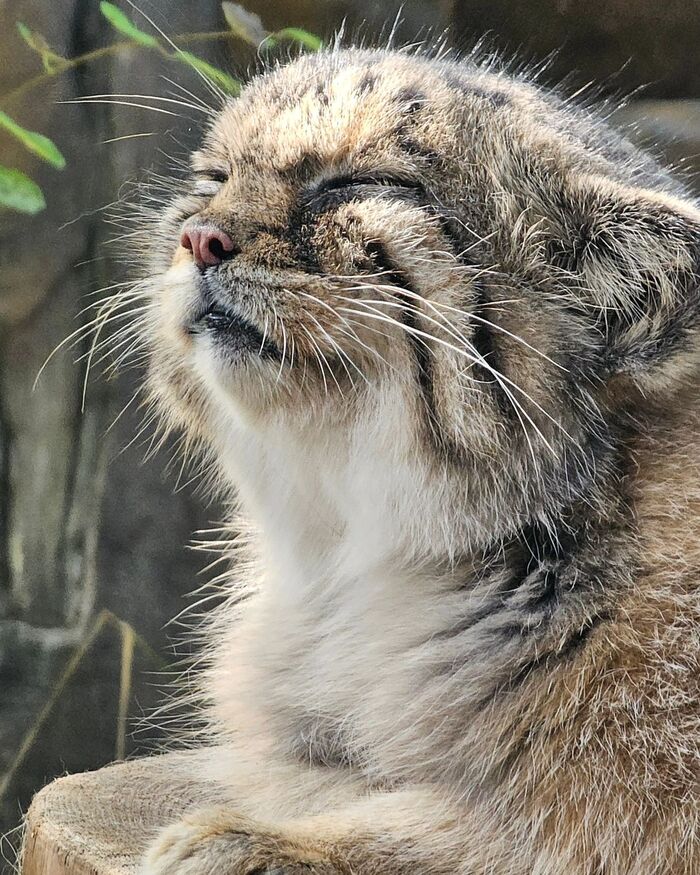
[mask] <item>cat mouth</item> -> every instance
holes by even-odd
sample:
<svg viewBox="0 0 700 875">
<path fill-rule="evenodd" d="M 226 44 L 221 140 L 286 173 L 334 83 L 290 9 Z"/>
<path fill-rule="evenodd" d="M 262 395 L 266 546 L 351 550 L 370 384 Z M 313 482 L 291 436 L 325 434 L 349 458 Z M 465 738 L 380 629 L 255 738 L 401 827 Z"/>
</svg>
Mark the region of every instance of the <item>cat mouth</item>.
<svg viewBox="0 0 700 875">
<path fill-rule="evenodd" d="M 238 311 L 231 300 L 233 294 L 222 289 L 216 278 L 206 273 L 201 278 L 197 305 L 191 313 L 184 330 L 192 337 L 205 336 L 211 339 L 219 349 L 228 354 L 245 354 L 262 358 L 280 359 L 280 352 L 275 342 L 252 321 Z"/>
<path fill-rule="evenodd" d="M 233 310 L 217 302 L 208 304 L 205 302 L 189 321 L 186 329 L 189 336 L 206 335 L 211 337 L 229 353 L 246 353 L 256 355 L 262 358 L 280 358 L 280 353 L 274 341 L 261 332 L 252 322 Z"/>
</svg>

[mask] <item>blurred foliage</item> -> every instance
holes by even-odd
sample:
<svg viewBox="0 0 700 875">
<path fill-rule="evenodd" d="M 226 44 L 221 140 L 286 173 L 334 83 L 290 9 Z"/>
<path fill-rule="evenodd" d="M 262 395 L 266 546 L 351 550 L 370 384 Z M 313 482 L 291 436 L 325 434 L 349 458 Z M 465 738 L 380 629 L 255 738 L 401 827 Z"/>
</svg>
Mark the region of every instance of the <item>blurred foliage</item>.
<svg viewBox="0 0 700 875">
<path fill-rule="evenodd" d="M 40 55 L 44 68 L 47 73 L 53 73 L 62 69 L 66 66 L 66 59 L 52 50 L 45 38 L 41 35 L 30 30 L 26 25 L 21 22 L 17 22 L 17 28 L 20 34 L 29 47 Z"/>
<path fill-rule="evenodd" d="M 116 30 L 134 42 L 144 46 L 155 48 L 159 48 L 159 42 L 155 37 L 142 31 L 127 17 L 125 13 L 113 4 L 109 2 L 100 2 L 100 8 L 101 12 L 111 25 Z"/>
<path fill-rule="evenodd" d="M 52 49 L 46 39 L 22 22 L 17 23 L 18 32 L 28 47 L 39 55 L 45 74 L 4 96 L 5 101 L 34 84 L 43 84 L 48 79 L 99 57 L 136 47 L 157 52 L 169 60 L 182 63 L 193 69 L 223 96 L 238 95 L 242 83 L 226 72 L 194 54 L 178 47 L 175 41 L 157 28 L 149 17 L 128 0 L 129 4 L 157 31 L 157 36 L 138 27 L 125 12 L 113 3 L 102 0 L 99 11 L 117 34 L 124 37 L 124 41 L 72 58 L 64 58 Z M 233 35 L 255 47 L 260 52 L 268 51 L 281 43 L 296 43 L 302 50 L 317 51 L 323 46 L 318 36 L 296 27 L 287 27 L 272 33 L 265 29 L 259 17 L 233 2 L 222 2 L 222 10 L 229 30 L 222 33 L 183 34 L 175 39 L 182 40 L 195 36 L 202 39 L 224 37 Z M 33 215 L 45 208 L 46 202 L 40 187 L 25 174 L 17 169 L 0 165 L 0 206 Z M 55 143 L 45 135 L 27 129 L 5 112 L 0 111 L 0 127 L 18 140 L 30 151 L 59 170 L 65 167 L 66 161 Z"/>
<path fill-rule="evenodd" d="M 5 129 L 22 142 L 26 148 L 57 168 L 62 169 L 65 165 L 65 159 L 54 143 L 47 137 L 39 133 L 30 131 L 22 127 L 5 113 L 0 110 L 0 127 Z"/>
<path fill-rule="evenodd" d="M 25 213 L 34 214 L 44 209 L 46 205 L 43 193 L 39 186 L 25 174 L 18 170 L 0 165 L 0 204 Z"/>
</svg>

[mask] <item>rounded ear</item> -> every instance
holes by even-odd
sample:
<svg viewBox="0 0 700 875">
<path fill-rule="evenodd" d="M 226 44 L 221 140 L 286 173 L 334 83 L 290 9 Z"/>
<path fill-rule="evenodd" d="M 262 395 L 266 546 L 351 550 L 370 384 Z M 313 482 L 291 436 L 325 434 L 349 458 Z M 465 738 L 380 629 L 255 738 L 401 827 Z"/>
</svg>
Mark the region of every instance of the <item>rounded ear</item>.
<svg viewBox="0 0 700 875">
<path fill-rule="evenodd" d="M 573 276 L 581 303 L 592 312 L 596 327 L 605 338 L 605 364 L 608 374 L 625 373 L 641 381 L 683 354 L 694 352 L 700 323 L 700 211 L 693 203 L 660 192 L 626 186 L 599 176 L 583 176 L 571 181 L 560 202 L 550 255 L 553 261 Z"/>
</svg>

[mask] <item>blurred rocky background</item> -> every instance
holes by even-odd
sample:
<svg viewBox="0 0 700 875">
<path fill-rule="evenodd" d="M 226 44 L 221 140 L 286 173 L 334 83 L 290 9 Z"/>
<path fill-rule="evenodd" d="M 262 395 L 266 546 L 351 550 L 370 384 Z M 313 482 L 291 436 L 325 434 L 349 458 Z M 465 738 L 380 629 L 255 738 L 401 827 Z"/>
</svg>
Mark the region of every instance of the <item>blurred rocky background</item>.
<svg viewBox="0 0 700 875">
<path fill-rule="evenodd" d="M 35 789 L 59 773 L 90 768 L 151 748 L 160 739 L 157 730 L 132 731 L 159 700 L 163 668 L 173 664 L 177 628 L 163 625 L 187 606 L 186 595 L 196 587 L 207 558 L 186 548 L 196 531 L 220 520 L 221 509 L 207 504 L 186 477 L 176 490 L 177 466 L 166 472 L 168 448 L 144 462 L 144 439 L 134 440 L 142 419 L 134 404 L 126 407 L 135 390 L 135 373 L 101 375 L 99 366 L 83 391 L 88 341 L 55 353 L 33 389 L 37 373 L 56 346 L 91 316 L 86 295 L 123 278 L 123 269 L 106 240 L 116 234 L 99 208 L 115 200 L 124 181 L 167 166 L 166 155 L 183 155 L 197 139 L 200 122 L 194 110 L 177 117 L 132 106 L 62 103 L 83 95 L 174 95 L 170 79 L 206 99 L 201 78 L 141 45 L 96 54 L 91 60 L 50 77 L 15 27 L 18 20 L 42 35 L 57 54 L 70 59 L 118 42 L 95 0 L 0 0 L 0 109 L 29 129 L 49 134 L 67 159 L 61 172 L 35 159 L 14 137 L 0 129 L 0 163 L 26 172 L 42 186 L 48 207 L 32 217 L 0 208 L 0 834 L 16 826 Z M 602 96 L 630 95 L 630 103 L 613 117 L 634 138 L 665 153 L 692 182 L 700 164 L 700 67 L 694 62 L 700 38 L 700 6 L 678 0 L 414 0 L 377 4 L 357 0 L 249 0 L 247 6 L 272 31 L 295 25 L 326 38 L 346 19 L 346 31 L 370 40 L 393 29 L 400 6 L 397 41 L 410 41 L 449 27 L 448 41 L 463 50 L 485 34 L 491 46 L 535 66 L 547 61 L 542 80 L 565 83 L 569 93 L 596 82 Z M 167 0 L 141 0 L 139 5 L 170 35 L 196 34 L 186 47 L 221 67 L 240 73 L 256 60 L 248 45 L 229 34 L 218 0 L 188 4 Z M 12 860 L 10 832 L 2 847 Z M 127 2 L 120 7 L 137 20 Z"/>
</svg>

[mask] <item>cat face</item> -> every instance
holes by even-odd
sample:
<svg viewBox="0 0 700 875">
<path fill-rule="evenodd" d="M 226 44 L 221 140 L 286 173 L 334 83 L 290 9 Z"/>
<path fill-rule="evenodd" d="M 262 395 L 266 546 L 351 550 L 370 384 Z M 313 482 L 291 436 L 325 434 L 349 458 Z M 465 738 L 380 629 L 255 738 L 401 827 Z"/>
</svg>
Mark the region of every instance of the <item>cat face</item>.
<svg viewBox="0 0 700 875">
<path fill-rule="evenodd" d="M 217 114 L 192 162 L 186 190 L 161 212 L 147 264 L 151 306 L 147 335 L 152 389 L 174 421 L 207 438 L 224 407 L 244 412 L 251 421 L 284 416 L 320 428 L 331 421 L 353 427 L 384 415 L 384 431 L 411 435 L 416 451 L 457 469 L 482 465 L 526 482 L 550 469 L 575 481 L 574 471 L 589 470 L 607 437 L 612 410 L 638 393 L 672 385 L 696 361 L 698 216 L 686 193 L 654 163 L 595 118 L 526 82 L 472 64 L 384 51 L 341 50 L 302 58 L 255 80 Z"/>
</svg>

